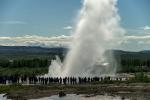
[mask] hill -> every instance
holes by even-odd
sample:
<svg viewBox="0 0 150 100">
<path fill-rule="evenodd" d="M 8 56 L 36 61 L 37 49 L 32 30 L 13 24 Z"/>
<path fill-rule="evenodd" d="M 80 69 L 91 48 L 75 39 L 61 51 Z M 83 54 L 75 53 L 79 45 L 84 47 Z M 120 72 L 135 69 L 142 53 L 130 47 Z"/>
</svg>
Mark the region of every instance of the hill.
<svg viewBox="0 0 150 100">
<path fill-rule="evenodd" d="M 7 58 L 7 59 L 22 58 L 32 58 L 36 57 L 34 58 L 41 57 L 39 58 L 44 57 L 49 58 L 50 56 L 59 55 L 65 55 L 68 49 L 67 48 L 59 47 L 48 48 L 44 47 L 32 46 L 0 46 L 0 59 Z M 109 52 L 111 51 L 114 55 L 114 56 L 118 58 L 119 57 L 128 58 L 132 57 L 137 58 L 150 58 L 150 50 L 145 50 L 137 52 L 126 51 L 120 50 L 110 50 L 106 51 Z"/>
</svg>

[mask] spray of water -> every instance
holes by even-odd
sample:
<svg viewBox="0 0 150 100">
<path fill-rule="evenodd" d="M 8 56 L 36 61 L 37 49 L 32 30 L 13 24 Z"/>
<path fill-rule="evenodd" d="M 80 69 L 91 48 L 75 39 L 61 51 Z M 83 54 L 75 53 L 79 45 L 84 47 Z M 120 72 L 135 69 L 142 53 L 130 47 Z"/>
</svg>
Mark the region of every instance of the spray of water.
<svg viewBox="0 0 150 100">
<path fill-rule="evenodd" d="M 112 62 L 114 62 L 112 55 L 106 56 L 105 53 L 104 53 L 109 46 L 109 42 L 113 40 L 114 36 L 114 34 L 117 34 L 122 31 L 119 24 L 120 18 L 118 14 L 118 10 L 116 6 L 117 4 L 117 0 L 83 0 L 83 5 L 78 15 L 78 17 L 75 30 L 74 32 L 73 37 L 74 38 L 72 42 L 70 51 L 69 51 L 63 64 L 59 64 L 54 61 L 52 61 L 56 63 L 54 65 L 53 62 L 49 69 L 49 75 L 52 76 L 96 76 L 109 74 L 114 74 L 116 70 L 116 66 L 112 66 Z"/>
</svg>

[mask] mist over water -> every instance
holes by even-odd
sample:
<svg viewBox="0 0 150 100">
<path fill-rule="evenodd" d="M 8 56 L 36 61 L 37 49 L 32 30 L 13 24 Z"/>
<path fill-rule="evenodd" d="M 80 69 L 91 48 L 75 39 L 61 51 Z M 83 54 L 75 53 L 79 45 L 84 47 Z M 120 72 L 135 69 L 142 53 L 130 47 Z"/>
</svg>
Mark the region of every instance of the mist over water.
<svg viewBox="0 0 150 100">
<path fill-rule="evenodd" d="M 114 75 L 116 71 L 117 66 L 115 65 L 115 61 L 113 58 L 112 54 L 105 54 L 106 49 L 112 48 L 111 47 L 110 43 L 114 38 L 114 36 L 121 32 L 122 32 L 122 28 L 121 28 L 119 23 L 120 21 L 120 17 L 118 14 L 118 10 L 116 6 L 117 4 L 117 0 L 83 0 L 83 4 L 81 9 L 78 15 L 77 21 L 75 29 L 73 33 L 73 41 L 72 41 L 70 50 L 67 55 L 65 60 L 62 64 L 58 58 L 52 62 L 51 66 L 49 68 L 49 73 L 48 75 L 53 77 L 60 76 L 91 76 L 110 75 Z"/>
</svg>

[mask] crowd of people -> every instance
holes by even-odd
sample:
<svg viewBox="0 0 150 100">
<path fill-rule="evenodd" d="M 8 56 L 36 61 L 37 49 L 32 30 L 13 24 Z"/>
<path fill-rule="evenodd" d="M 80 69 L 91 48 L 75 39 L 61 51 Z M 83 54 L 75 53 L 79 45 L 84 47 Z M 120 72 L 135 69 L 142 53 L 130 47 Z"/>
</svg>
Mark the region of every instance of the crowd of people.
<svg viewBox="0 0 150 100">
<path fill-rule="evenodd" d="M 68 85 L 81 84 L 85 84 L 95 82 L 109 81 L 113 81 L 115 80 L 120 81 L 127 80 L 122 78 L 116 77 L 108 77 L 110 76 L 104 77 L 39 77 L 35 76 L 31 77 L 23 76 L 24 77 L 12 76 L 7 77 L 5 76 L 0 76 L 0 84 L 11 84 L 15 83 L 22 84 L 41 84 L 45 85 L 50 84 L 61 84 Z"/>
</svg>

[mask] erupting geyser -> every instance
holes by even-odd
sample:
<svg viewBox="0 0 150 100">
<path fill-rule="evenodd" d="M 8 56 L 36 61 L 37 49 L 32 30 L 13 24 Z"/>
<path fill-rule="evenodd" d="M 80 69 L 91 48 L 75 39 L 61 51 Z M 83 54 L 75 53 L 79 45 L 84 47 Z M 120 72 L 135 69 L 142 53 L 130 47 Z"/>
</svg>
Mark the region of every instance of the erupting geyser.
<svg viewBox="0 0 150 100">
<path fill-rule="evenodd" d="M 122 29 L 119 24 L 120 18 L 118 14 L 118 10 L 116 6 L 117 4 L 117 0 L 83 0 L 83 5 L 79 13 L 76 26 L 74 31 L 73 38 L 73 42 L 72 40 L 70 51 L 69 51 L 63 64 L 60 63 L 60 60 L 57 64 L 58 57 L 57 60 L 52 62 L 52 64 L 49 69 L 49 73 L 48 75 L 53 77 L 60 76 L 95 76 L 106 75 L 110 75 L 114 74 L 116 70 L 116 66 L 114 66 L 114 61 L 112 55 L 108 55 L 106 56 L 105 52 L 108 47 L 110 48 L 110 44 L 109 42 L 113 40 L 114 36 L 114 34 L 119 34 L 122 30 Z"/>
</svg>

